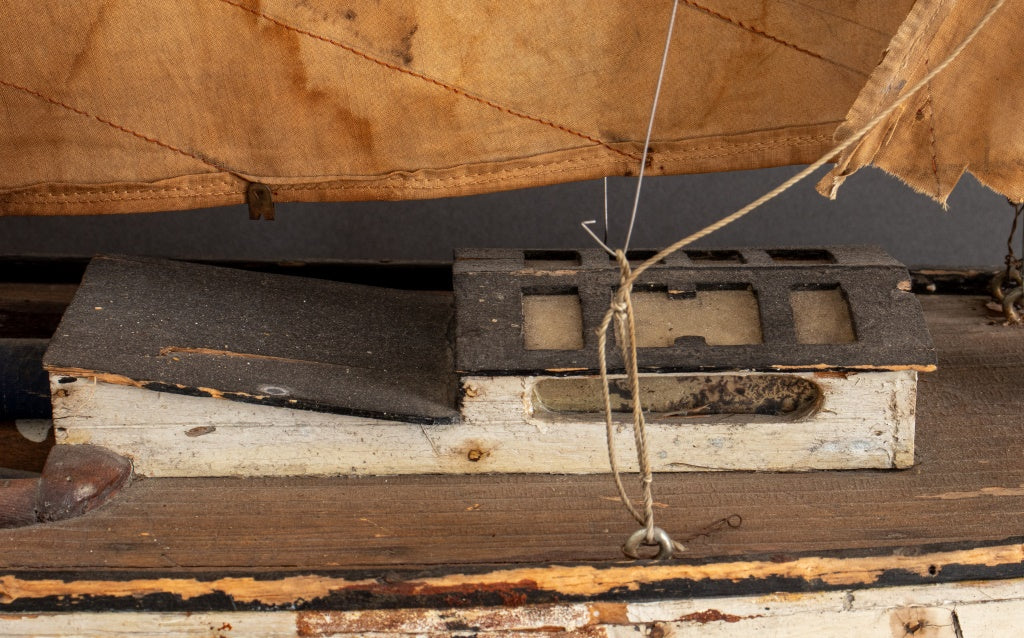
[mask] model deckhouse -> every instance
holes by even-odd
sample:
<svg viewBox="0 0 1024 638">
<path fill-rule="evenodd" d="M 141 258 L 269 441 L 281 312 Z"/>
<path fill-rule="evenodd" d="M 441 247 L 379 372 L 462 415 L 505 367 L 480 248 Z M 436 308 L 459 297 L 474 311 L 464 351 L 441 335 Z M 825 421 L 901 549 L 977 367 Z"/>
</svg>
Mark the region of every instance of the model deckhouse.
<svg viewBox="0 0 1024 638">
<path fill-rule="evenodd" d="M 917 372 L 934 369 L 934 351 L 904 267 L 877 248 L 839 247 L 813 250 L 692 250 L 674 254 L 642 275 L 633 291 L 641 384 L 656 470 L 697 469 L 800 469 L 854 467 L 907 467 L 913 463 L 914 418 Z M 597 330 L 620 278 L 608 255 L 596 250 L 567 252 L 463 251 L 457 255 L 454 273 L 458 327 L 456 365 L 469 392 L 462 411 L 473 409 L 480 395 L 505 399 L 507 416 L 534 424 L 601 423 L 603 406 L 597 369 Z M 613 382 L 612 407 L 627 422 L 631 396 L 621 375 Z M 617 348 L 608 348 L 611 372 L 623 372 Z M 639 252 L 631 257 L 647 259 L 654 253 Z"/>
<path fill-rule="evenodd" d="M 647 271 L 634 286 L 634 302 L 638 316 L 639 366 L 648 371 L 680 371 L 755 369 L 931 370 L 934 366 L 934 351 L 905 267 L 879 249 L 870 247 L 834 247 L 826 249 L 730 250 L 688 250 L 672 255 Z M 469 250 L 457 252 L 454 269 L 457 315 L 457 368 L 462 372 L 483 373 L 597 371 L 597 329 L 619 281 L 618 269 L 608 254 L 595 249 L 574 251 Z M 629 257 L 642 260 L 653 256 L 655 251 L 635 251 Z M 611 368 L 622 367 L 617 353 L 609 351 Z"/>
<path fill-rule="evenodd" d="M 608 467 L 597 372 L 595 328 L 617 282 L 617 268 L 601 251 L 541 252 L 497 250 L 460 252 L 454 267 L 454 294 L 388 289 L 151 259 L 104 257 L 93 262 L 47 353 L 59 443 L 101 445 L 132 459 L 138 474 L 155 476 L 388 474 L 504 472 L 601 473 Z M 905 467 L 912 463 L 916 374 L 934 367 L 934 353 L 916 301 L 907 291 L 904 267 L 875 249 L 834 248 L 825 250 L 692 251 L 649 270 L 634 292 L 649 437 L 656 470 L 789 470 Z M 628 411 L 628 392 L 614 392 L 616 411 Z M 620 446 L 631 447 L 632 434 L 622 431 Z"/>
</svg>

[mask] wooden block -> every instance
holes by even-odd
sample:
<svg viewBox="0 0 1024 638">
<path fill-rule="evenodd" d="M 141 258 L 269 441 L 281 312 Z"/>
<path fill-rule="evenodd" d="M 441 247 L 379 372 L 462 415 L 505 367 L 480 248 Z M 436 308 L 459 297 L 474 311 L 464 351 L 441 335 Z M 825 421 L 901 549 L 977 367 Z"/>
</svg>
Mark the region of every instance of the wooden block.
<svg viewBox="0 0 1024 638">
<path fill-rule="evenodd" d="M 180 395 L 57 375 L 52 383 L 57 443 L 101 445 L 132 459 L 137 474 L 156 476 L 363 475 L 454 473 L 603 473 L 609 471 L 603 417 L 598 414 L 560 414 L 545 410 L 537 398 L 537 384 L 572 382 L 571 378 L 519 377 L 465 377 L 461 424 L 413 424 Z M 700 411 L 648 420 L 648 435 L 654 471 L 758 470 L 791 471 L 830 469 L 907 467 L 913 463 L 916 371 L 892 371 L 841 374 L 799 373 L 785 377 L 804 380 L 822 393 L 808 412 L 779 417 L 762 414 L 702 415 Z M 625 471 L 636 471 L 633 434 L 621 427 L 616 438 L 620 461 Z M 754 372 L 734 375 L 681 375 L 712 386 L 725 377 L 746 380 L 764 378 Z M 661 375 L 644 375 L 643 381 L 665 380 Z"/>
</svg>

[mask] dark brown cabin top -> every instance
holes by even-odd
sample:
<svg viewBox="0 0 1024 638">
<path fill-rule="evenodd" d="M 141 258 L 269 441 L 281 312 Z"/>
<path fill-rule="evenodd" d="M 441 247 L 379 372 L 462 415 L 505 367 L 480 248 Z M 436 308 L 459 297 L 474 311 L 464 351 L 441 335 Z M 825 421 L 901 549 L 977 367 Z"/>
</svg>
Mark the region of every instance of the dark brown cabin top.
<svg viewBox="0 0 1024 638">
<path fill-rule="evenodd" d="M 829 247 L 825 248 L 684 250 L 676 253 L 644 272 L 633 289 L 639 324 L 643 322 L 639 300 L 648 294 L 650 303 L 649 324 L 664 323 L 662 327 L 646 325 L 648 346 L 641 342 L 638 354 L 640 368 L 649 371 L 868 369 L 934 369 L 935 353 L 919 304 L 910 291 L 910 277 L 905 267 L 877 247 Z M 619 271 L 612 257 L 598 249 L 560 251 L 487 249 L 457 251 L 453 275 L 456 304 L 456 369 L 463 373 L 500 374 L 592 374 L 597 368 L 597 330 L 619 283 Z M 550 316 L 574 333 L 569 339 L 531 338 L 530 314 L 547 303 Z M 754 324 L 747 337 L 725 334 L 742 318 Z M 672 301 L 692 300 L 689 318 L 673 315 Z M 623 365 L 610 336 L 608 358 L 612 371 L 621 371 Z M 637 263 L 655 255 L 655 251 L 631 251 L 628 257 Z M 835 308 L 815 317 L 815 312 L 829 303 Z M 726 324 L 724 331 L 714 329 L 714 323 Z M 715 294 L 726 298 L 724 303 L 714 300 Z"/>
<path fill-rule="evenodd" d="M 258 404 L 423 423 L 443 423 L 457 420 L 455 376 L 447 336 L 452 318 L 450 294 L 390 289 L 157 259 L 132 257 L 97 257 L 91 263 L 44 356 L 44 367 L 53 374 L 86 377 L 165 392 L 222 398 Z"/>
</svg>

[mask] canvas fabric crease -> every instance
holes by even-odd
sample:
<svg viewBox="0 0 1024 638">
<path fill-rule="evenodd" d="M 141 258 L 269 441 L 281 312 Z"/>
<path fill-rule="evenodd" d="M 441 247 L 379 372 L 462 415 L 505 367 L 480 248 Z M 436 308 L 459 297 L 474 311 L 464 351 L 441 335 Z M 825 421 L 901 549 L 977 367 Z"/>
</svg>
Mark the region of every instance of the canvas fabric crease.
<svg viewBox="0 0 1024 638">
<path fill-rule="evenodd" d="M 922 90 L 840 157 L 832 171 L 817 185 L 820 192 L 833 197 L 845 179 L 864 166 L 875 165 L 898 177 L 916 190 L 944 203 L 965 171 L 970 171 L 983 184 L 1017 202 L 1024 201 L 1024 127 L 1020 126 L 1024 95 L 1024 72 L 1019 25 L 1024 24 L 1024 0 L 1008 0 L 958 58 Z M 902 90 L 914 85 L 961 43 L 995 1 L 959 2 L 952 0 L 919 0 L 898 31 L 886 55 L 855 102 L 845 123 L 837 130 L 837 140 L 845 139 L 900 96 Z"/>
<path fill-rule="evenodd" d="M 0 29 L 0 214 L 84 214 L 158 211 L 243 203 L 248 182 L 268 183 L 276 201 L 394 200 L 466 195 L 636 172 L 672 2 L 658 0 L 629 3 L 384 0 L 185 0 L 173 3 L 97 0 L 74 3 L 11 1 Z M 832 146 L 836 129 L 893 57 L 892 38 L 931 5 L 957 4 L 935 0 L 764 0 L 682 0 L 649 157 L 648 175 L 724 171 L 811 162 Z M 985 175 L 983 161 L 970 166 L 988 184 L 1002 183 Z M 1007 9 L 1020 13 L 1022 0 L 1013 0 Z M 953 12 L 969 21 L 974 9 Z M 891 52 L 876 70 L 887 45 Z"/>
</svg>

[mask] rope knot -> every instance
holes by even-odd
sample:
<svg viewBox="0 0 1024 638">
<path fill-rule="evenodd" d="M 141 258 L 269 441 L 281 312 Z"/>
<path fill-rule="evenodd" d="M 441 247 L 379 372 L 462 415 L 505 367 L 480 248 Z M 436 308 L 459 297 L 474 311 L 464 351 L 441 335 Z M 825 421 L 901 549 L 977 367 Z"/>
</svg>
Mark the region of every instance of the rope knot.
<svg viewBox="0 0 1024 638">
<path fill-rule="evenodd" d="M 628 260 L 625 254 L 620 248 L 615 251 L 615 257 L 620 270 L 620 277 L 623 284 L 628 280 L 631 273 L 631 268 Z"/>
</svg>

